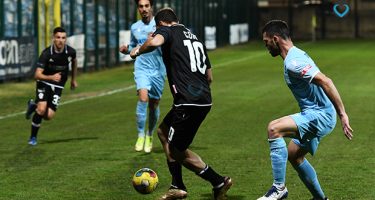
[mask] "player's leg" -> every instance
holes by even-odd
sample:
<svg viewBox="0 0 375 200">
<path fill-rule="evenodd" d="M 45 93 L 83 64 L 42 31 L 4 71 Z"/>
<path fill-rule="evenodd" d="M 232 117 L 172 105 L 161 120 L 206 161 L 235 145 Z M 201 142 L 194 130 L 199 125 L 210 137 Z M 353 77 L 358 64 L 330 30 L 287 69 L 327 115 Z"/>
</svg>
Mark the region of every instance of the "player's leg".
<svg viewBox="0 0 375 200">
<path fill-rule="evenodd" d="M 305 185 L 311 193 L 312 194 L 314 199 L 319 200 L 324 200 L 325 196 L 323 191 L 321 187 L 315 170 L 305 157 L 305 155 L 309 152 L 298 145 L 295 142 L 295 140 L 291 140 L 288 146 L 289 161 L 297 172 L 300 178 Z"/>
<path fill-rule="evenodd" d="M 187 197 L 187 192 L 186 187 L 183 182 L 182 173 L 182 165 L 173 159 L 170 154 L 169 150 L 169 146 L 167 138 L 168 136 L 169 126 L 166 124 L 169 124 L 170 117 L 170 113 L 168 113 L 161 124 L 160 125 L 157 131 L 159 139 L 162 145 L 167 159 L 167 163 L 169 171 L 172 177 L 172 180 L 171 185 L 169 189 L 163 196 L 159 198 L 159 200 L 178 199 L 182 199 Z"/>
<path fill-rule="evenodd" d="M 157 124 L 158 118 L 159 120 L 160 112 L 159 103 L 159 99 L 154 99 L 150 98 L 149 101 L 149 107 L 148 105 L 149 111 L 149 120 L 148 129 L 149 129 L 147 133 L 148 136 L 152 136 L 153 134 L 153 132 Z"/>
<path fill-rule="evenodd" d="M 159 104 L 163 92 L 164 86 L 165 79 L 164 81 L 164 76 L 150 76 L 149 79 L 151 83 L 151 87 L 149 91 L 148 92 L 149 102 L 148 107 L 149 111 L 148 116 L 148 130 L 146 134 L 145 143 L 144 149 L 146 153 L 150 153 L 152 149 L 153 139 L 153 133 L 158 121 L 160 115 L 160 111 Z"/>
<path fill-rule="evenodd" d="M 144 147 L 145 135 L 145 128 L 147 117 L 148 96 L 148 90 L 144 88 L 138 90 L 138 100 L 136 108 L 136 121 L 137 125 L 138 137 L 136 142 L 135 149 L 137 151 L 142 151 Z"/>
<path fill-rule="evenodd" d="M 31 121 L 31 133 L 28 142 L 31 145 L 36 145 L 37 143 L 37 135 L 43 119 L 48 109 L 47 102 L 48 96 L 52 94 L 51 93 L 50 87 L 42 82 L 36 82 L 36 106 L 34 114 Z"/>
<path fill-rule="evenodd" d="M 144 150 L 146 153 L 150 153 L 152 151 L 153 141 L 153 132 L 155 128 L 160 115 L 159 103 L 159 99 L 154 99 L 150 98 L 149 101 L 148 107 L 149 111 L 148 118 L 149 119 L 148 126 L 148 130 L 145 139 L 145 143 Z"/>
<path fill-rule="evenodd" d="M 332 131 L 335 126 L 336 122 L 336 114 L 334 109 L 329 109 L 325 110 L 307 111 L 302 115 L 297 113 L 291 116 L 296 121 L 299 131 L 299 139 L 293 139 L 289 144 L 288 148 L 289 156 L 289 160 L 292 165 L 298 173 L 300 178 L 309 190 L 313 196 L 313 199 L 321 200 L 326 198 L 322 190 L 318 180 L 317 175 L 314 169 L 310 163 L 304 158 L 308 151 L 312 155 L 314 155 L 318 147 L 319 143 L 321 139 Z"/>
<path fill-rule="evenodd" d="M 214 199 L 224 199 L 226 195 L 227 190 L 231 187 L 232 181 L 229 177 L 225 177 L 218 174 L 213 168 L 209 166 L 203 161 L 199 155 L 188 149 L 194 138 L 197 132 L 199 127 L 203 121 L 210 110 L 210 107 L 186 107 L 182 106 L 182 107 L 175 109 L 175 113 L 173 117 L 173 121 L 168 134 L 169 149 L 171 157 L 188 169 L 194 172 L 199 176 L 205 180 L 209 181 L 213 187 L 214 195 Z"/>
<path fill-rule="evenodd" d="M 298 133 L 298 129 L 296 124 L 290 116 L 286 116 L 270 122 L 267 129 L 268 133 L 268 139 L 270 146 L 270 155 L 272 167 L 273 177 L 274 179 L 273 184 L 269 191 L 262 197 L 257 200 L 276 199 L 282 199 L 287 198 L 288 192 L 285 186 L 286 165 L 288 158 L 288 154 L 286 145 L 285 141 L 283 137 L 295 137 Z"/>
<path fill-rule="evenodd" d="M 31 128 L 31 132 L 30 137 L 28 143 L 33 146 L 37 144 L 37 136 L 43 119 L 48 109 L 47 106 L 47 101 L 40 101 L 37 103 L 37 107 L 34 114 L 32 118 Z"/>
<path fill-rule="evenodd" d="M 207 165 L 201 158 L 198 154 L 188 149 L 182 151 L 176 148 L 169 144 L 169 149 L 171 153 L 172 158 L 176 159 L 177 163 L 182 163 L 182 165 L 202 178 L 207 181 L 210 182 L 213 187 L 213 195 L 215 200 L 226 199 L 226 194 L 229 189 L 232 185 L 232 181 L 230 177 L 226 177 L 222 176 L 215 171 L 212 167 Z"/>
<path fill-rule="evenodd" d="M 35 112 L 37 105 L 34 101 L 33 99 L 29 99 L 27 103 L 27 108 L 25 113 L 25 117 L 28 121 L 29 120 L 34 112 Z"/>
</svg>

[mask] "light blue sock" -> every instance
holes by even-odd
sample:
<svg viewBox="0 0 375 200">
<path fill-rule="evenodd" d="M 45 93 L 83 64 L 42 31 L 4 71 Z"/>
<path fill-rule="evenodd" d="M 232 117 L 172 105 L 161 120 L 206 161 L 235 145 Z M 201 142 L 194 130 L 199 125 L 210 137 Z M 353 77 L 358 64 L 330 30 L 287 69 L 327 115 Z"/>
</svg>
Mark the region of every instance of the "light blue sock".
<svg viewBox="0 0 375 200">
<path fill-rule="evenodd" d="M 151 108 L 149 111 L 149 116 L 148 131 L 147 135 L 150 136 L 152 136 L 152 134 L 157 124 L 158 118 L 159 120 L 160 112 L 159 105 L 157 108 L 153 110 Z"/>
<path fill-rule="evenodd" d="M 278 138 L 274 139 L 269 139 L 270 147 L 270 155 L 271 159 L 272 169 L 274 180 L 274 184 L 285 184 L 286 166 L 287 161 L 288 157 L 288 153 L 287 151 L 286 144 L 283 138 Z"/>
<path fill-rule="evenodd" d="M 308 161 L 309 160 L 305 159 L 304 160 L 299 166 L 295 167 L 295 168 L 298 173 L 300 178 L 309 190 L 310 191 L 314 198 L 323 199 L 325 198 L 325 196 L 322 190 L 318 180 L 316 172 L 312 166 Z"/>
<path fill-rule="evenodd" d="M 148 102 L 137 101 L 136 113 L 137 123 L 138 137 L 143 137 L 145 136 L 144 129 L 145 131 L 146 118 Z"/>
</svg>

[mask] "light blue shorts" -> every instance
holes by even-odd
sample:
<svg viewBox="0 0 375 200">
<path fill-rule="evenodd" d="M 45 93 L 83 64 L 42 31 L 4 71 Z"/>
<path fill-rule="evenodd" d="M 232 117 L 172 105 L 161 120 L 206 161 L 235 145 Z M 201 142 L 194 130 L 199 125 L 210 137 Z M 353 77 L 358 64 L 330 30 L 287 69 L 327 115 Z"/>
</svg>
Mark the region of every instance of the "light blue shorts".
<svg viewBox="0 0 375 200">
<path fill-rule="evenodd" d="M 316 110 L 310 109 L 312 110 L 307 110 L 300 113 L 295 113 L 297 114 L 290 115 L 295 122 L 297 126 L 299 133 L 299 137 L 292 140 L 297 145 L 306 150 L 312 155 L 314 155 L 322 138 L 332 132 L 336 124 L 336 111 L 333 109 L 320 110 Z"/>
<path fill-rule="evenodd" d="M 154 99 L 161 99 L 165 81 L 165 76 L 160 74 L 153 75 L 149 75 L 145 73 L 141 73 L 137 72 L 138 73 L 134 73 L 134 78 L 136 83 L 137 91 L 140 89 L 147 89 L 149 98 Z"/>
</svg>

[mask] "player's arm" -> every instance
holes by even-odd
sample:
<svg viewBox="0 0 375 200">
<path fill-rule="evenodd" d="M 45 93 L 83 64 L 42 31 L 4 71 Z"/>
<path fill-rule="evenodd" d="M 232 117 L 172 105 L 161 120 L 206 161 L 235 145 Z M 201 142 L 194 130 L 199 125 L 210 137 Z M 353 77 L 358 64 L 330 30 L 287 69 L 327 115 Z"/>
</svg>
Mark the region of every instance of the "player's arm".
<svg viewBox="0 0 375 200">
<path fill-rule="evenodd" d="M 131 43 L 122 45 L 119 47 L 119 51 L 124 54 L 126 54 L 130 53 L 130 52 L 133 48 L 137 46 L 137 40 L 133 34 L 133 32 L 131 32 L 131 37 L 130 42 Z"/>
<path fill-rule="evenodd" d="M 133 59 L 139 55 L 141 54 L 150 52 L 154 50 L 163 44 L 164 44 L 164 40 L 165 41 L 163 36 L 159 34 L 157 34 L 153 37 L 149 37 L 149 38 L 142 46 L 134 48 L 131 52 L 130 55 Z"/>
<path fill-rule="evenodd" d="M 313 83 L 320 86 L 331 101 L 335 107 L 337 113 L 341 121 L 342 126 L 345 136 L 350 140 L 352 139 L 353 135 L 352 133 L 353 131 L 349 123 L 349 118 L 345 110 L 345 108 L 340 96 L 340 95 L 334 84 L 332 80 L 319 71 L 314 77 L 312 81 L 312 83 Z"/>
<path fill-rule="evenodd" d="M 72 63 L 71 67 L 72 65 L 71 81 L 71 87 L 70 85 L 71 90 L 74 90 L 77 86 L 78 88 L 78 83 L 76 82 L 77 70 L 77 60 L 75 57 L 73 60 L 72 58 Z"/>
<path fill-rule="evenodd" d="M 44 70 L 43 68 L 37 67 L 35 73 L 34 78 L 37 80 L 50 81 L 59 82 L 61 79 L 61 72 L 53 74 L 54 75 L 45 75 L 43 74 Z"/>
<path fill-rule="evenodd" d="M 212 72 L 211 68 L 207 69 L 206 68 L 207 79 L 210 85 L 212 83 L 213 79 Z"/>
</svg>

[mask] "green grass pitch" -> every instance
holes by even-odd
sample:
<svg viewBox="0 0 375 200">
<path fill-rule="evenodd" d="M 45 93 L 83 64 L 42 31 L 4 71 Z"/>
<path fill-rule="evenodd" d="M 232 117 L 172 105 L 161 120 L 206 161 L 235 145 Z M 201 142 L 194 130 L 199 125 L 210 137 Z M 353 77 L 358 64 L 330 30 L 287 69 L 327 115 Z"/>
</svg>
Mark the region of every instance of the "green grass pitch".
<svg viewBox="0 0 375 200">
<path fill-rule="evenodd" d="M 163 152 L 157 137 L 155 137 L 153 154 L 136 153 L 133 149 L 136 138 L 135 115 L 135 107 L 137 99 L 133 81 L 132 64 L 122 67 L 105 70 L 96 73 L 82 74 L 77 78 L 80 85 L 75 91 L 65 90 L 56 117 L 51 121 L 44 121 L 39 134 L 39 143 L 35 148 L 27 145 L 30 129 L 30 121 L 25 121 L 23 113 L 28 98 L 34 97 L 35 82 L 0 84 L 0 200 L 142 200 L 155 199 L 166 191 L 170 183 L 170 177 Z M 245 45 L 225 47 L 209 52 L 213 70 L 214 79 L 212 89 L 214 104 L 211 111 L 199 130 L 191 149 L 201 155 L 203 160 L 223 175 L 230 175 L 235 183 L 228 194 L 230 200 L 253 200 L 264 194 L 272 184 L 272 175 L 266 131 L 268 122 L 282 116 L 298 112 L 298 105 L 283 80 L 283 63 L 280 57 L 272 58 L 261 42 L 252 42 Z M 342 133 L 339 119 L 335 130 L 323 140 L 315 156 L 307 157 L 317 171 L 323 190 L 330 199 L 361 200 L 375 200 L 375 156 L 371 153 L 375 152 L 375 71 L 374 64 L 375 40 L 336 40 L 316 42 L 298 42 L 294 44 L 309 53 L 321 70 L 333 80 L 341 95 L 349 115 L 354 132 L 354 141 L 348 141 Z M 147 195 L 138 194 L 132 187 L 131 180 L 133 173 L 143 167 L 153 168 L 159 175 L 159 186 L 154 193 Z M 190 200 L 210 200 L 211 186 L 189 171 L 183 169 L 184 179 L 188 189 Z M 288 162 L 286 179 L 290 200 L 300 200 L 312 198 L 299 178 Z M 167 86 L 161 104 L 161 119 L 166 113 L 173 102 Z"/>
</svg>

